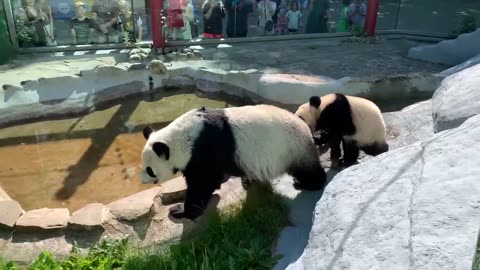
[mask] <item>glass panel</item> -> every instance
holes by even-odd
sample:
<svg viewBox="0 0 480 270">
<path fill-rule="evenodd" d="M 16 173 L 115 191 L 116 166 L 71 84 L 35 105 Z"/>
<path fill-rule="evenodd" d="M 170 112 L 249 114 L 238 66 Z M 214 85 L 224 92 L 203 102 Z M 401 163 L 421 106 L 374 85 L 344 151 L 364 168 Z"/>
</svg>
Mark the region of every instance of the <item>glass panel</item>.
<svg viewBox="0 0 480 270">
<path fill-rule="evenodd" d="M 65 45 L 105 44 L 110 43 L 131 43 L 150 39 L 145 0 L 74 0 L 11 0 L 19 46 L 24 47 L 31 47 Z"/>
<path fill-rule="evenodd" d="M 480 23 L 480 1 L 476 0 L 439 1 L 423 0 L 401 0 L 401 6 L 398 23 L 398 29 L 425 32 L 450 34 L 460 29 L 470 21 L 475 20 L 477 25 Z M 466 23 L 462 22 L 466 19 Z M 475 29 L 474 25 L 471 29 Z"/>
</svg>

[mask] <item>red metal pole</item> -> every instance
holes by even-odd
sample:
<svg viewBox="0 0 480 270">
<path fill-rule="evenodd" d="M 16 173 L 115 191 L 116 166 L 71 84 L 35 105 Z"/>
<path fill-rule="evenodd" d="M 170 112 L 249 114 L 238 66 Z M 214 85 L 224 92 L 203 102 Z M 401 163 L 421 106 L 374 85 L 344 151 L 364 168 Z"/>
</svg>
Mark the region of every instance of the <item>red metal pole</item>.
<svg viewBox="0 0 480 270">
<path fill-rule="evenodd" d="M 165 15 L 163 15 L 163 8 L 164 0 L 150 0 L 150 7 L 151 23 L 153 47 L 156 48 L 165 48 L 166 43 L 163 31 L 163 26 L 164 20 L 161 18 Z"/>
<path fill-rule="evenodd" d="M 368 36 L 373 36 L 375 35 L 375 31 L 378 14 L 379 4 L 380 0 L 369 0 L 368 2 L 365 26 L 366 32 Z"/>
</svg>

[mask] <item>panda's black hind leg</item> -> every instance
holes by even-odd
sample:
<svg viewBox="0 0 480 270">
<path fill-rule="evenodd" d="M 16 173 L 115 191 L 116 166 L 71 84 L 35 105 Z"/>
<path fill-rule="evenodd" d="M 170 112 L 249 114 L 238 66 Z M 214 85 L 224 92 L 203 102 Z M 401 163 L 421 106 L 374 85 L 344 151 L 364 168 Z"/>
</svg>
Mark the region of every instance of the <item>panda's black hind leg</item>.
<svg viewBox="0 0 480 270">
<path fill-rule="evenodd" d="M 386 143 L 374 143 L 374 144 L 363 146 L 362 145 L 361 150 L 365 152 L 367 155 L 376 156 L 385 152 L 388 152 L 389 150 L 389 145 Z"/>
<path fill-rule="evenodd" d="M 289 174 L 294 177 L 294 181 L 293 185 L 295 189 L 302 190 L 309 190 L 311 191 L 323 189 L 326 183 L 327 176 L 324 170 L 321 166 L 318 160 L 318 164 L 311 166 L 300 168 L 294 169 Z"/>
</svg>

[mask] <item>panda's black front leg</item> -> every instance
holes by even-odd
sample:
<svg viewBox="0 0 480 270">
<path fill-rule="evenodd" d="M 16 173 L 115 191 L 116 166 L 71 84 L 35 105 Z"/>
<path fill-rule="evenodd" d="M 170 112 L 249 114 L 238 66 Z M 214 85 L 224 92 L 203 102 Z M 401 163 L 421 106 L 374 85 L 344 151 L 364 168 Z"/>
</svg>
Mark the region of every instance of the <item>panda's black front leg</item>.
<svg viewBox="0 0 480 270">
<path fill-rule="evenodd" d="M 194 179 L 186 176 L 187 188 L 186 196 L 183 209 L 170 209 L 170 213 L 173 217 L 178 219 L 183 218 L 187 218 L 193 220 L 202 215 L 207 206 L 210 199 L 216 188 L 223 178 L 219 177 L 210 177 L 206 178 L 200 177 L 194 177 Z"/>
</svg>

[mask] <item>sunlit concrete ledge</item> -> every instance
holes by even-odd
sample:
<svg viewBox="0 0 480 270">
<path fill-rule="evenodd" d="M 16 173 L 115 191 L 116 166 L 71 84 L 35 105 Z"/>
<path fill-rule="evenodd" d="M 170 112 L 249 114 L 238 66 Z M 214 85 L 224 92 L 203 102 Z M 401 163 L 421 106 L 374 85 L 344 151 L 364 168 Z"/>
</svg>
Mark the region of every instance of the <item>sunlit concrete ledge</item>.
<svg viewBox="0 0 480 270">
<path fill-rule="evenodd" d="M 0 127 L 4 127 L 44 118 L 65 115 L 83 115 L 100 106 L 117 101 L 128 96 L 157 92 L 168 91 L 167 88 L 178 88 L 196 90 L 213 94 L 227 94 L 241 99 L 246 98 L 254 102 L 260 102 L 285 106 L 297 106 L 305 102 L 311 95 L 322 95 L 332 92 L 339 92 L 351 95 L 362 96 L 375 100 L 405 99 L 421 97 L 430 98 L 442 78 L 430 73 L 417 73 L 387 77 L 364 77 L 360 78 L 346 77 L 337 80 L 328 77 L 288 74 L 264 74 L 254 69 L 244 70 L 225 70 L 215 67 L 214 61 L 201 61 L 181 61 L 172 63 L 166 74 L 153 74 L 145 64 L 134 64 L 122 63 L 112 66 L 100 66 L 90 70 L 81 71 L 79 75 L 69 75 L 51 78 L 41 78 L 37 80 L 24 81 L 17 85 L 3 85 L 3 90 L 0 90 Z"/>
</svg>

